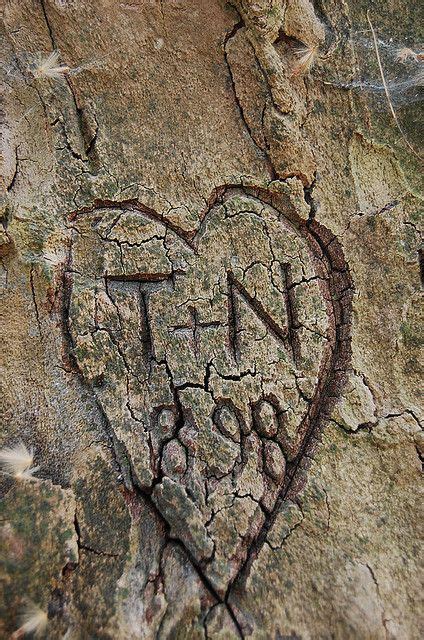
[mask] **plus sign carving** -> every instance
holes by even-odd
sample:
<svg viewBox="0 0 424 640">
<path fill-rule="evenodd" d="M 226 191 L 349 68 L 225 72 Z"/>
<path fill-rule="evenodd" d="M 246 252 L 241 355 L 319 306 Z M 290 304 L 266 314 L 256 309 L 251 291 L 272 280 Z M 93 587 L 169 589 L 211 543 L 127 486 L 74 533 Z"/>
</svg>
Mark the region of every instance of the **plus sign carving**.
<svg viewBox="0 0 424 640">
<path fill-rule="evenodd" d="M 271 525 L 278 503 L 297 492 L 332 398 L 337 396 L 349 353 L 349 313 L 351 290 L 349 275 L 336 239 L 312 221 L 309 225 L 298 219 L 290 204 L 261 191 L 239 187 L 223 189 L 194 232 L 188 233 L 138 203 L 101 203 L 72 215 L 72 243 L 67 274 L 67 327 L 78 369 L 93 391 L 128 467 L 128 479 L 146 493 L 169 526 L 171 536 L 179 540 L 219 594 L 224 594 L 246 560 L 250 549 Z"/>
</svg>

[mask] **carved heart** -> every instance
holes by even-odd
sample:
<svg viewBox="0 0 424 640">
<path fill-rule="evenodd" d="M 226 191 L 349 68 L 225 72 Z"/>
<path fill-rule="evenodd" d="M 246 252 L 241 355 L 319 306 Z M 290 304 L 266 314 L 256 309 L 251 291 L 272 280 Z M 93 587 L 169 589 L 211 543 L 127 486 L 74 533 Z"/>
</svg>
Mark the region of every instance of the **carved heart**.
<svg viewBox="0 0 424 640">
<path fill-rule="evenodd" d="M 288 202 L 275 204 L 268 193 L 232 187 L 222 191 L 194 234 L 189 234 L 137 203 L 101 204 L 73 216 L 68 327 L 78 368 L 91 386 L 117 440 L 125 449 L 130 460 L 132 479 L 151 498 L 169 525 L 172 536 L 180 540 L 219 594 L 224 593 L 245 560 L 250 545 L 271 522 L 277 499 L 286 495 L 308 455 L 329 401 L 336 393 L 349 351 L 347 329 L 351 285 L 338 242 L 315 223 L 308 226 L 297 219 Z"/>
</svg>

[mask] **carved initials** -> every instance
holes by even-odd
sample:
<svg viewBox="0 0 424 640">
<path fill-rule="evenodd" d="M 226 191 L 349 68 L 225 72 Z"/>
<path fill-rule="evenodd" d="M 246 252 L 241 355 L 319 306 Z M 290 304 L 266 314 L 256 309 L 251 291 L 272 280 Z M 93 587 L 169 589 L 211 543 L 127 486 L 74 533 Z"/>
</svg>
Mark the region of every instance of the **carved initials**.
<svg viewBox="0 0 424 640">
<path fill-rule="evenodd" d="M 300 342 L 297 335 L 297 319 L 292 297 L 291 267 L 288 263 L 281 266 L 285 287 L 284 297 L 287 316 L 287 325 L 280 325 L 270 315 L 260 301 L 250 295 L 246 288 L 234 275 L 230 270 L 227 274 L 228 300 L 228 328 L 229 344 L 235 361 L 239 362 L 239 331 L 238 326 L 239 320 L 237 294 L 241 297 L 253 312 L 264 324 L 273 336 L 282 342 L 294 363 L 297 364 L 300 354 Z M 171 283 L 173 278 L 163 274 L 150 274 L 132 274 L 120 276 L 106 276 L 106 282 L 110 281 L 124 283 L 139 283 L 140 287 L 138 292 L 140 311 L 143 319 L 144 329 L 144 339 L 150 356 L 153 342 L 149 311 L 149 301 L 150 293 L 161 286 Z M 196 307 L 189 307 L 191 322 L 188 326 L 177 325 L 172 330 L 187 334 L 193 346 L 195 352 L 198 348 L 198 332 L 203 327 L 215 326 L 220 323 L 200 323 Z"/>
</svg>

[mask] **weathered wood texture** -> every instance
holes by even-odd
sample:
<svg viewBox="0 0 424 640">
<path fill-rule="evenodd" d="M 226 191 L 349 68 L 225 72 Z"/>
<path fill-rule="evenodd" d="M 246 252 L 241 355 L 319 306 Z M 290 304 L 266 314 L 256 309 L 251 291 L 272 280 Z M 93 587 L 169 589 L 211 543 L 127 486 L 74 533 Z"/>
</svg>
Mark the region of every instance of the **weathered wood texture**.
<svg viewBox="0 0 424 640">
<path fill-rule="evenodd" d="M 363 640 L 421 638 L 419 558 L 422 439 L 420 388 L 420 158 L 422 62 L 417 3 L 289 0 L 149 0 L 9 0 L 4 3 L 5 161 L 0 253 L 2 446 L 21 441 L 34 448 L 38 471 L 32 481 L 1 475 L 4 594 L 0 636 L 7 638 L 20 627 L 19 614 L 28 599 L 48 615 L 45 637 L 55 639 L 276 638 Z M 37 64 L 55 49 L 66 67 L 49 77 Z M 385 81 L 381 77 L 366 9 L 378 36 Z M 397 121 L 393 118 L 383 83 L 389 91 Z"/>
</svg>

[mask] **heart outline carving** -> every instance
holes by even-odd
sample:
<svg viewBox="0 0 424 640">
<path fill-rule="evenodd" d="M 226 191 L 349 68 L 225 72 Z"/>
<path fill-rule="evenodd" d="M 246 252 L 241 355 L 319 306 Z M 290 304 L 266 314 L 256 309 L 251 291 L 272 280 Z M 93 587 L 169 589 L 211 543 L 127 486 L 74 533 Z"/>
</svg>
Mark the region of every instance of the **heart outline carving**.
<svg viewBox="0 0 424 640">
<path fill-rule="evenodd" d="M 212 553 L 206 556 L 172 524 L 172 512 L 176 506 L 173 500 L 174 483 L 172 490 L 159 496 L 159 488 L 170 481 L 163 472 L 151 482 L 135 477 L 133 455 L 126 453 L 125 458 L 130 459 L 132 468 L 127 475 L 127 484 L 137 483 L 154 503 L 171 528 L 171 534 L 181 540 L 195 564 L 200 567 L 217 593 L 223 596 L 240 572 L 241 568 L 253 557 L 252 548 L 259 547 L 273 521 L 281 500 L 295 497 L 303 483 L 309 459 L 312 455 L 327 415 L 340 393 L 350 358 L 350 326 L 352 282 L 340 245 L 333 234 L 313 220 L 306 222 L 300 219 L 287 196 L 261 189 L 231 184 L 216 190 L 210 200 L 210 205 L 201 218 L 200 228 L 190 234 L 136 201 L 114 202 L 96 201 L 94 205 L 73 213 L 70 217 L 73 227 L 86 214 L 99 218 L 101 212 L 115 210 L 126 211 L 163 226 L 168 234 L 174 234 L 182 246 L 195 255 L 197 249 L 196 240 L 205 235 L 205 227 L 213 216 L 213 212 L 235 197 L 250 198 L 261 206 L 270 208 L 303 239 L 311 254 L 316 270 L 315 276 L 327 293 L 323 296 L 328 314 L 328 344 L 317 376 L 318 380 L 307 411 L 299 426 L 297 443 L 290 449 L 290 443 L 278 441 L 287 462 L 284 479 L 277 482 L 278 489 L 269 500 L 260 506 L 265 513 L 245 536 L 241 551 L 237 548 L 230 562 L 227 557 L 215 569 L 216 545 L 208 546 Z M 226 269 L 228 292 L 228 319 L 235 312 L 231 310 L 232 303 L 255 305 L 254 311 L 259 320 L 284 341 L 290 342 L 291 358 L 295 364 L 299 357 L 296 331 L 293 305 L 285 299 L 287 326 L 283 328 L 259 301 L 257 305 L 254 298 L 231 270 Z M 75 355 L 76 351 L 75 329 L 72 325 L 72 302 L 75 284 L 75 240 L 70 247 L 69 259 L 64 276 L 64 316 L 67 339 Z M 186 400 L 182 408 L 181 397 L 189 386 L 181 379 L 163 406 L 163 411 L 176 412 L 180 431 L 189 420 Z M 146 279 L 151 290 L 157 292 L 162 283 L 176 277 L 157 270 Z M 124 275 L 108 274 L 106 279 L 111 283 L 143 282 L 143 273 Z M 118 447 L 128 449 L 114 429 L 105 403 L 99 400 L 99 407 L 109 423 L 109 428 Z M 183 529 L 197 531 L 201 527 L 194 514 L 186 514 Z M 193 345 L 206 328 L 202 326 L 202 321 L 194 317 L 192 333 Z M 231 404 L 219 401 L 214 408 L 213 416 L 225 406 L 229 406 L 241 426 L 244 419 Z M 219 416 L 211 422 L 230 441 L 237 436 L 221 424 Z M 186 341 L 190 327 L 180 323 L 172 327 L 176 335 L 179 331 Z M 258 425 L 261 406 L 254 403 L 251 408 L 252 420 Z M 285 293 L 293 289 L 290 272 L 286 267 L 285 278 Z M 279 401 L 269 393 L 261 396 L 272 408 Z M 272 449 L 274 435 L 264 434 L 266 448 Z M 76 355 L 77 368 L 86 381 L 87 375 L 81 366 L 82 358 Z M 178 458 L 178 451 L 170 451 L 170 458 Z M 152 341 L 146 338 L 147 350 L 152 349 Z M 222 565 L 231 563 L 231 569 L 228 573 Z M 174 375 L 166 362 L 167 375 Z M 186 444 L 190 442 L 190 434 L 185 434 Z M 168 446 L 173 437 L 160 445 Z M 235 345 L 234 334 L 238 332 L 233 328 L 233 346 Z M 196 420 L 191 416 L 191 421 L 196 425 Z M 192 307 L 194 316 L 197 307 Z M 234 361 L 237 350 L 234 346 Z M 277 423 L 280 418 L 277 411 Z"/>
</svg>

